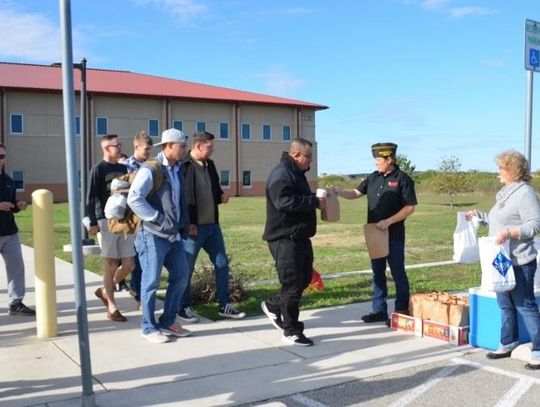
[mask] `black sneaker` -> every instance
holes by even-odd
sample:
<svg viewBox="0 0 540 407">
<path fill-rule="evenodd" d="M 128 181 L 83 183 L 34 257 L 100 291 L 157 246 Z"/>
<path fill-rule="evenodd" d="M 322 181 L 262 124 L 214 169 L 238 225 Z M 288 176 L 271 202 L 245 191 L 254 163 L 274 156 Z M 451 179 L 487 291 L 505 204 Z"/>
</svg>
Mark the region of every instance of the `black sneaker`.
<svg viewBox="0 0 540 407">
<path fill-rule="evenodd" d="M 269 311 L 264 300 L 261 303 L 261 308 L 266 315 L 267 316 L 274 327 L 281 330 L 283 329 L 283 323 L 281 319 L 281 316 L 276 314 Z"/>
<path fill-rule="evenodd" d="M 361 320 L 365 323 L 381 322 L 385 322 L 388 320 L 388 316 L 386 314 L 380 313 L 371 313 L 369 314 L 361 316 Z"/>
<path fill-rule="evenodd" d="M 187 306 L 189 307 L 181 308 L 178 312 L 178 317 L 184 322 L 192 323 L 196 323 L 199 322 L 199 315 L 195 313 L 191 306 Z"/>
<path fill-rule="evenodd" d="M 21 302 L 18 303 L 10 306 L 9 313 L 9 315 L 16 316 L 35 316 L 35 310 L 33 310 L 29 308 Z"/>
<path fill-rule="evenodd" d="M 218 311 L 218 315 L 222 317 L 233 319 L 241 319 L 245 317 L 247 313 L 239 311 L 235 308 L 229 303 L 224 306 L 225 307 L 220 307 Z"/>
<path fill-rule="evenodd" d="M 306 347 L 309 346 L 313 346 L 313 341 L 302 334 L 298 335 L 293 335 L 287 336 L 283 335 L 281 339 L 284 343 L 293 345 Z"/>
</svg>

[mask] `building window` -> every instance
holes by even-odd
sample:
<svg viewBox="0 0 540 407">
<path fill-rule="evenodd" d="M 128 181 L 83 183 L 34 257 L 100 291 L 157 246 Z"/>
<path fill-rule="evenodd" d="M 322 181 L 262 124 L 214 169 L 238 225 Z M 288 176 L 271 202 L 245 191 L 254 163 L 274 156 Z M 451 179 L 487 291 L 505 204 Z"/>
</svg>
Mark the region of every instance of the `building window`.
<svg viewBox="0 0 540 407">
<path fill-rule="evenodd" d="M 202 121 L 198 121 L 197 120 L 196 125 L 197 132 L 205 132 L 206 130 L 206 122 Z"/>
<path fill-rule="evenodd" d="M 78 136 L 80 136 L 80 116 L 76 116 L 75 119 L 75 134 Z"/>
<path fill-rule="evenodd" d="M 23 134 L 24 126 L 23 114 L 11 114 L 10 117 L 10 134 Z"/>
<path fill-rule="evenodd" d="M 222 139 L 228 139 L 229 137 L 229 124 L 225 122 L 221 122 L 223 123 L 220 123 L 219 132 L 219 138 Z"/>
<path fill-rule="evenodd" d="M 159 134 L 159 120 L 155 119 L 149 119 L 148 122 L 148 135 L 152 137 L 157 137 Z"/>
<path fill-rule="evenodd" d="M 24 172 L 22 171 L 13 171 L 12 174 L 12 178 L 14 182 L 16 190 L 19 191 L 24 191 Z"/>
<path fill-rule="evenodd" d="M 182 131 L 183 129 L 183 122 L 180 120 L 173 120 L 172 125 L 173 128 Z"/>
<path fill-rule="evenodd" d="M 267 124 L 263 124 L 262 126 L 263 140 L 271 140 L 271 125 Z"/>
<path fill-rule="evenodd" d="M 230 186 L 229 175 L 229 170 L 221 170 L 220 173 L 220 183 L 221 187 L 227 188 Z"/>
<path fill-rule="evenodd" d="M 248 123 L 242 123 L 241 126 L 241 138 L 244 140 L 249 140 L 250 138 L 250 124 Z"/>
<path fill-rule="evenodd" d="M 107 118 L 103 117 L 97 117 L 96 120 L 96 135 L 99 136 L 106 136 L 108 133 L 108 122 Z"/>
<path fill-rule="evenodd" d="M 251 187 L 251 171 L 243 171 L 242 176 L 242 183 L 243 187 Z"/>
<path fill-rule="evenodd" d="M 283 141 L 290 141 L 291 139 L 291 129 L 289 125 L 283 125 L 282 133 L 282 137 Z"/>
</svg>

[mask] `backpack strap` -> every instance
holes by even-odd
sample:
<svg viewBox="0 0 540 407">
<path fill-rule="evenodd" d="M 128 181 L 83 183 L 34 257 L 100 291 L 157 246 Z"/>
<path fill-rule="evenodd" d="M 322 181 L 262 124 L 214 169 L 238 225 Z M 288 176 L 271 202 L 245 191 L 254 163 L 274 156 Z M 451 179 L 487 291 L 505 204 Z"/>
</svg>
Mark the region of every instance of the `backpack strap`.
<svg viewBox="0 0 540 407">
<path fill-rule="evenodd" d="M 150 165 L 153 177 L 153 185 L 152 190 L 151 190 L 149 195 L 153 194 L 155 192 L 160 188 L 164 181 L 163 165 L 157 160 L 155 159 L 150 160 L 145 161 Z"/>
</svg>

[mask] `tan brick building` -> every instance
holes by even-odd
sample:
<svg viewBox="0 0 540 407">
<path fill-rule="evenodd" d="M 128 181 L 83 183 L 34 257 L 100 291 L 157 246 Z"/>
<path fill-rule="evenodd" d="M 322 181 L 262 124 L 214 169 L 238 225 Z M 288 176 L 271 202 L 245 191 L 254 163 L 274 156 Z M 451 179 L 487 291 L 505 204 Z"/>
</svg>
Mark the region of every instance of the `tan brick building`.
<svg viewBox="0 0 540 407">
<path fill-rule="evenodd" d="M 127 155 L 132 153 L 132 137 L 143 129 L 157 140 L 164 129 L 174 127 L 181 129 L 189 137 L 197 130 L 206 130 L 216 135 L 214 158 L 224 187 L 234 196 L 250 196 L 263 195 L 265 182 L 269 172 L 277 162 L 291 139 L 301 136 L 314 142 L 316 156 L 315 113 L 328 107 L 317 104 L 124 71 L 87 69 L 87 130 L 88 160 L 91 165 L 101 159 L 99 140 L 104 134 L 118 134 Z M 45 187 L 54 193 L 55 201 L 67 201 L 66 171 L 64 139 L 61 68 L 52 66 L 6 63 L 0 62 L 0 142 L 4 143 L 8 151 L 7 172 L 15 179 L 22 197 L 29 198 L 32 191 Z M 74 70 L 76 114 L 80 115 L 80 71 Z M 317 161 L 315 158 L 307 175 L 311 183 L 315 188 L 317 175 Z M 78 144 L 80 141 L 80 119 L 77 115 L 76 122 Z"/>
</svg>

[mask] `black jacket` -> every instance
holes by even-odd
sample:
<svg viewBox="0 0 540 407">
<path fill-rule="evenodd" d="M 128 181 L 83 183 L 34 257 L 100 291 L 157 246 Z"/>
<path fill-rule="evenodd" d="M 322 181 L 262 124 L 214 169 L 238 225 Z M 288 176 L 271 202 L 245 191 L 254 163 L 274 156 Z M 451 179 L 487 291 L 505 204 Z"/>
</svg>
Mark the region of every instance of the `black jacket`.
<svg viewBox="0 0 540 407">
<path fill-rule="evenodd" d="M 319 201 L 315 194 L 311 191 L 304 171 L 300 170 L 288 153 L 284 152 L 280 162 L 272 171 L 269 176 L 266 187 L 266 204 L 267 216 L 263 240 L 271 241 L 283 238 L 289 238 L 296 239 L 313 237 L 316 232 L 316 210 L 319 206 Z"/>
<path fill-rule="evenodd" d="M 196 193 L 196 178 L 194 165 L 199 165 L 194 162 L 189 152 L 186 159 L 182 164 L 187 205 L 191 224 L 198 225 L 197 198 Z M 219 222 L 219 217 L 218 206 L 221 202 L 221 195 L 223 194 L 223 190 L 221 189 L 220 182 L 216 167 L 214 163 L 211 159 L 207 159 L 206 162 L 207 167 L 206 168 L 210 177 L 212 192 L 214 203 L 214 218 L 217 225 Z"/>
<path fill-rule="evenodd" d="M 97 220 L 105 219 L 104 209 L 111 192 L 110 189 L 110 185 L 113 179 L 127 173 L 128 169 L 126 165 L 119 163 L 110 163 L 103 160 L 99 162 L 91 169 L 89 177 L 89 184 L 87 196 L 86 214 L 90 219 L 90 225 L 94 226 L 98 224 Z"/>
<path fill-rule="evenodd" d="M 16 205 L 16 190 L 14 182 L 11 177 L 2 171 L 0 175 L 0 202 L 8 201 Z M 18 232 L 17 224 L 15 223 L 14 214 L 20 210 L 15 206 L 10 212 L 0 211 L 0 236 L 7 236 L 12 235 Z"/>
</svg>

